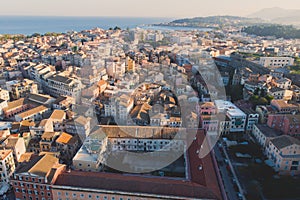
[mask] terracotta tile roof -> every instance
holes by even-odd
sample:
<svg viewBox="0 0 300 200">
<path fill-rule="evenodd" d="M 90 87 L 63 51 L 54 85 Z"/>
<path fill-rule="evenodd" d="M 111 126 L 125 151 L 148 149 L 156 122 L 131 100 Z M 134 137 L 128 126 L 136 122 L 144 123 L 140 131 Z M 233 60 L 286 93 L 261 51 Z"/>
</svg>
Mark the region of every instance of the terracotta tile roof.
<svg viewBox="0 0 300 200">
<path fill-rule="evenodd" d="M 28 171 L 29 173 L 34 174 L 40 176 L 46 176 L 51 169 L 55 164 L 58 164 L 58 158 L 54 157 L 53 155 L 45 154 L 45 155 L 41 157 L 41 159 L 32 166 Z"/>
<path fill-rule="evenodd" d="M 66 114 L 65 115 L 65 111 L 61 110 L 54 110 L 50 117 L 51 119 L 55 120 L 59 120 L 60 121 L 64 119 Z"/>
<path fill-rule="evenodd" d="M 205 135 L 205 130 L 198 130 L 196 139 L 190 134 L 186 134 L 188 140 L 192 141 L 191 145 L 187 151 L 189 175 L 188 179 L 177 180 L 164 177 L 148 177 L 137 175 L 130 175 L 114 174 L 98 172 L 85 172 L 73 171 L 69 173 L 64 173 L 59 176 L 55 184 L 57 185 L 93 189 L 99 189 L 112 191 L 129 192 L 147 194 L 152 194 L 170 196 L 177 196 L 196 199 L 196 198 L 221 199 L 221 193 L 218 181 L 215 167 L 212 160 L 212 156 L 209 152 L 204 158 L 200 158 L 197 152 L 201 147 L 203 145 L 205 149 L 205 144 L 202 145 Z M 170 139 L 169 135 L 177 134 L 180 129 L 176 128 L 147 127 L 129 126 L 101 126 L 100 129 L 109 137 L 134 137 L 127 134 L 128 133 L 136 133 L 139 137 L 166 138 Z M 189 129 L 184 129 L 188 133 Z"/>
<path fill-rule="evenodd" d="M 0 159 L 3 160 L 13 151 L 11 150 L 0 150 Z"/>
<path fill-rule="evenodd" d="M 205 198 L 206 199 L 218 199 L 211 190 L 205 187 L 198 184 L 187 181 L 180 180 L 176 180 L 164 178 L 152 178 L 144 177 L 136 175 L 128 175 L 116 174 L 97 172 L 87 172 L 73 171 L 69 173 L 64 173 L 60 174 L 54 184 L 54 186 L 66 186 L 84 188 L 105 190 L 117 192 L 125 192 L 143 194 L 153 195 L 172 196 L 176 196 L 188 198 L 199 199 Z"/>
<path fill-rule="evenodd" d="M 206 107 L 215 107 L 215 106 L 214 102 L 206 102 L 202 104 L 201 107 L 201 108 Z"/>
<path fill-rule="evenodd" d="M 54 132 L 44 132 L 42 136 L 42 138 L 49 139 L 53 138 L 54 137 L 56 133 Z"/>
<path fill-rule="evenodd" d="M 35 154 L 32 152 L 27 152 L 23 154 L 20 156 L 20 158 L 18 162 L 20 163 L 24 162 L 28 162 L 33 158 L 31 157 Z"/>
<path fill-rule="evenodd" d="M 277 137 L 270 140 L 270 142 L 272 142 L 274 146 L 278 148 L 278 149 L 282 149 L 289 146 L 296 144 L 296 145 L 300 145 L 300 141 L 297 139 L 291 136 L 286 135 L 282 135 L 282 136 Z"/>
<path fill-rule="evenodd" d="M 34 114 L 48 110 L 48 108 L 44 106 L 39 106 L 34 108 L 19 114 L 17 115 L 21 118 L 23 118 L 34 115 Z"/>
<path fill-rule="evenodd" d="M 153 138 L 170 139 L 170 136 L 173 137 L 181 130 L 178 128 L 163 127 L 139 126 L 110 126 L 104 125 L 100 127 L 98 127 L 99 129 L 105 133 L 107 137 L 112 138 L 120 137 L 127 138 L 137 137 L 142 138 Z"/>
<path fill-rule="evenodd" d="M 57 139 L 56 142 L 59 143 L 64 144 L 68 144 L 71 140 L 73 136 L 69 134 L 63 132 Z"/>
<path fill-rule="evenodd" d="M 5 111 L 9 111 L 9 110 L 17 108 L 22 106 L 26 103 L 24 103 L 25 99 L 24 98 L 20 98 L 20 99 L 10 102 L 7 103 L 8 105 L 9 106 L 3 109 Z"/>
</svg>

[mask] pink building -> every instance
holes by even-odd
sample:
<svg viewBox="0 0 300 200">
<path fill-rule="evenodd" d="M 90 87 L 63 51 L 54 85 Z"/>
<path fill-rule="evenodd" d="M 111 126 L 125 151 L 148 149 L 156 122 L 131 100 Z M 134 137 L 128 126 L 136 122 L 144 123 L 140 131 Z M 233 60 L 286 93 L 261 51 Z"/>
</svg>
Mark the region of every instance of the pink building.
<svg viewBox="0 0 300 200">
<path fill-rule="evenodd" d="M 271 128 L 275 128 L 273 129 L 281 131 L 285 134 L 290 135 L 300 135 L 300 115 L 294 115 L 288 114 L 290 115 L 278 114 L 272 114 L 274 115 L 269 115 L 267 125 Z"/>
<path fill-rule="evenodd" d="M 22 98 L 11 102 L 6 103 L 9 105 L 7 107 L 3 109 L 4 116 L 7 118 L 9 118 L 15 116 L 15 115 L 25 111 L 26 110 L 32 107 L 28 104 L 25 104 L 24 100 L 26 99 Z"/>
<path fill-rule="evenodd" d="M 291 104 L 287 103 L 287 101 L 283 100 L 272 100 L 271 102 L 271 106 L 275 107 L 278 113 L 287 113 L 285 114 L 295 113 L 299 111 L 298 106 Z"/>
<path fill-rule="evenodd" d="M 200 105 L 200 111 L 201 115 L 212 115 L 216 114 L 216 108 L 214 102 L 205 102 L 204 104 Z"/>
<path fill-rule="evenodd" d="M 207 131 L 217 131 L 219 126 L 219 121 L 217 117 L 216 116 L 208 115 L 201 115 L 201 122 L 202 126 L 201 128 L 205 129 Z"/>
</svg>

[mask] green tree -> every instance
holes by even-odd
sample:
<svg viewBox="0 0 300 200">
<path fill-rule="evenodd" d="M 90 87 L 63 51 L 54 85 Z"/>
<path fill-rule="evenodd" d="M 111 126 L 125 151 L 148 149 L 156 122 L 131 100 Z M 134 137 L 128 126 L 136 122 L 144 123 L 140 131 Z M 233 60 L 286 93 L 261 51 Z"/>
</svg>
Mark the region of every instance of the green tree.
<svg viewBox="0 0 300 200">
<path fill-rule="evenodd" d="M 117 26 L 113 29 L 116 30 L 121 30 L 121 28 Z"/>
<path fill-rule="evenodd" d="M 274 99 L 274 97 L 270 95 L 267 94 L 265 97 L 269 103 Z"/>
<path fill-rule="evenodd" d="M 258 104 L 261 105 L 267 105 L 268 104 L 268 100 L 264 97 L 260 97 L 258 100 Z"/>
</svg>

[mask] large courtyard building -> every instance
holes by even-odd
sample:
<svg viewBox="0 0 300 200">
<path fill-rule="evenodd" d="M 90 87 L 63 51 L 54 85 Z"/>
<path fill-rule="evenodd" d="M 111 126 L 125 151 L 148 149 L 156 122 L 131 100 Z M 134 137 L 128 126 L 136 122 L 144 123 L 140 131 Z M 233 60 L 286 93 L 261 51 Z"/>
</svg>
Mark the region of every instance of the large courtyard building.
<svg viewBox="0 0 300 200">
<path fill-rule="evenodd" d="M 53 187 L 53 195 L 54 199 L 82 198 L 93 199 L 180 199 L 221 199 L 221 191 L 218 185 L 218 171 L 210 153 L 203 158 L 199 157 L 206 131 L 202 130 L 175 128 L 128 126 L 100 126 L 87 138 L 78 152 L 73 159 L 75 171 L 59 175 Z M 120 173 L 119 169 L 113 168 L 115 163 L 122 165 L 127 172 Z M 135 171 L 140 174 L 131 174 Z M 174 161 L 169 157 L 174 156 Z M 191 134 L 194 130 L 195 135 Z M 132 187 L 133 184 L 138 187 Z M 179 158 L 175 159 L 178 154 Z M 132 156 L 131 153 L 136 155 Z"/>
</svg>

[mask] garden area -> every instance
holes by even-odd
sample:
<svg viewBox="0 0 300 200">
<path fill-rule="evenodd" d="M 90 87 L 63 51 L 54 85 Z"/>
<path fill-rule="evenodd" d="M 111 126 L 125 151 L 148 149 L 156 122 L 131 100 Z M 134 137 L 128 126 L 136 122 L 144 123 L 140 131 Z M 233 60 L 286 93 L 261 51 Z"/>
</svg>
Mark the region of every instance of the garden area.
<svg viewBox="0 0 300 200">
<path fill-rule="evenodd" d="M 243 163 L 243 165 L 236 165 L 235 169 L 243 188 L 247 188 L 246 194 L 246 198 L 251 200 L 268 199 L 300 199 L 300 177 L 298 176 L 293 177 L 287 176 L 280 176 L 270 167 L 264 163 L 265 157 L 260 146 L 258 144 L 248 141 L 247 145 L 240 144 L 233 146 L 228 147 L 228 153 L 232 159 L 233 163 Z M 252 158 L 237 158 L 236 153 L 248 154 L 252 156 Z M 233 139 L 237 139 L 238 142 L 246 141 L 240 138 L 230 138 Z"/>
<path fill-rule="evenodd" d="M 268 166 L 263 163 L 259 164 L 254 163 L 247 166 L 241 166 L 237 167 L 238 173 L 240 178 L 247 189 L 247 199 L 265 199 L 263 198 L 270 199 L 300 199 L 300 177 L 280 176 L 277 175 L 272 168 Z"/>
</svg>

